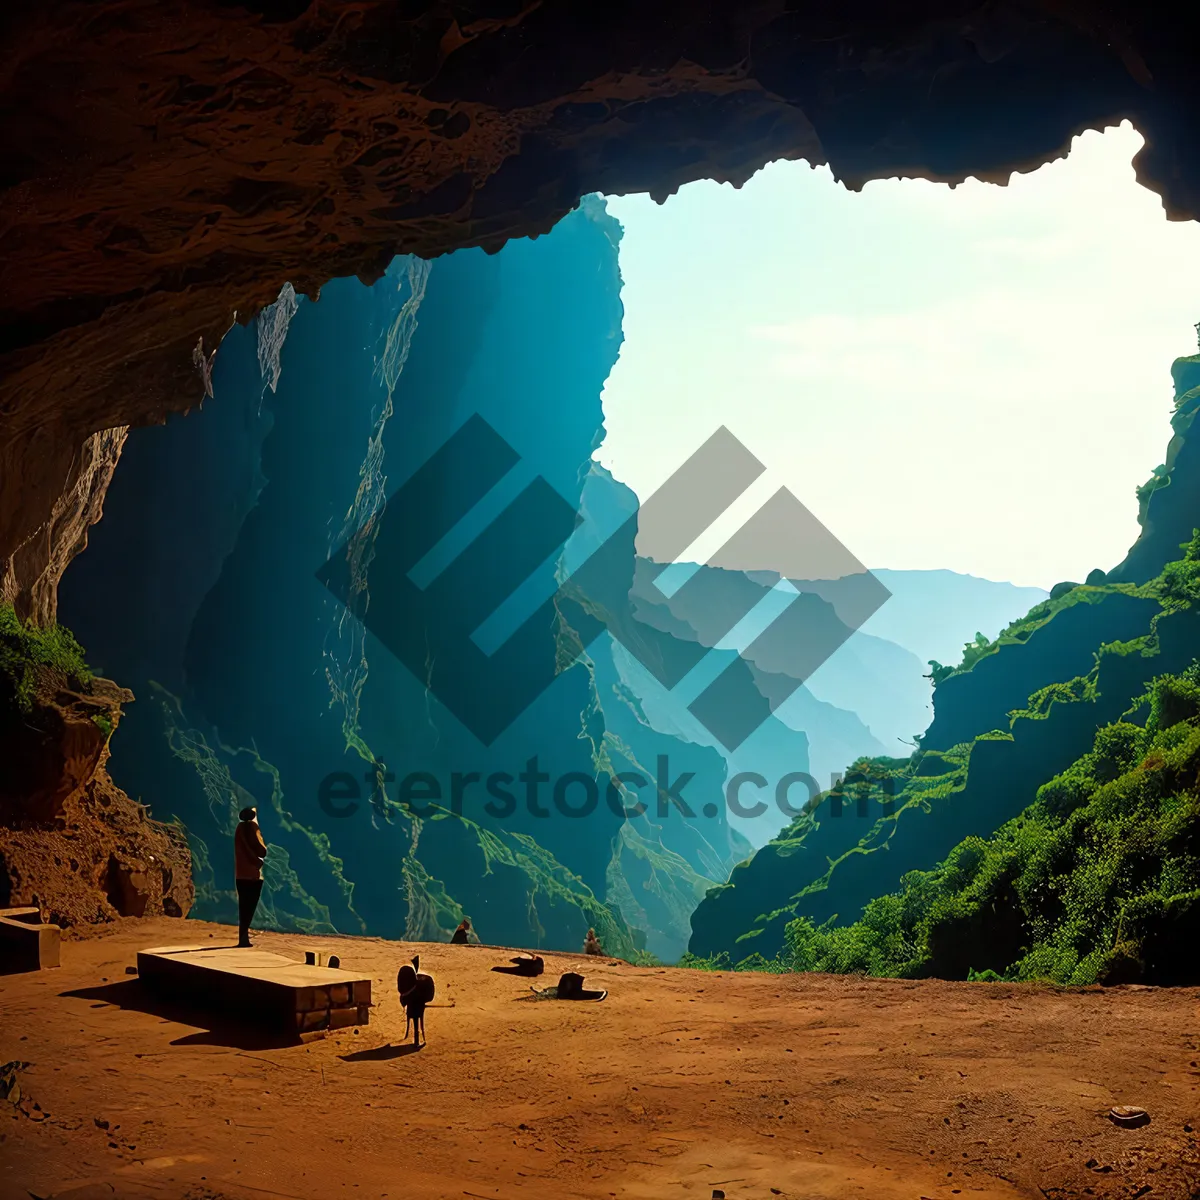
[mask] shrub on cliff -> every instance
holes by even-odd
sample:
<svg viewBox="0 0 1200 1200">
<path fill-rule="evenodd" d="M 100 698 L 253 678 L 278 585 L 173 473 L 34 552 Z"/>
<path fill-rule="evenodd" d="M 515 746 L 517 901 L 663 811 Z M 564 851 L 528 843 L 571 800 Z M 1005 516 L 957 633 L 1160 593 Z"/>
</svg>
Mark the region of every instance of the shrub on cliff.
<svg viewBox="0 0 1200 1200">
<path fill-rule="evenodd" d="M 900 878 L 898 891 L 871 900 L 851 926 L 794 919 L 783 929 L 783 946 L 770 969 L 972 979 L 988 974 L 1080 984 L 1144 978 L 1153 982 L 1200 981 L 1200 964 L 1180 948 L 1200 937 L 1200 667 L 1177 670 L 1196 651 L 1194 611 L 1200 608 L 1200 532 L 1194 531 L 1180 559 L 1165 566 L 1158 578 L 1135 590 L 1162 603 L 1144 636 L 1100 646 L 1092 673 L 1045 686 L 1031 696 L 1026 709 L 1009 713 L 1011 720 L 1047 718 L 1052 706 L 1091 702 L 1100 694 L 1101 668 L 1134 656 L 1152 662 L 1159 651 L 1159 619 L 1171 619 L 1173 672 L 1150 679 L 1125 713 L 1096 731 L 1091 749 L 1038 789 L 1035 802 L 987 838 L 968 837 L 935 868 L 911 871 Z M 896 810 L 926 799 L 927 764 L 916 754 L 895 800 Z M 1045 602 L 998 639 L 1020 641 L 1026 629 L 1049 618 L 1055 605 Z M 1131 584 L 1078 588 L 1055 603 L 1068 606 Z M 849 855 L 877 850 L 864 839 Z M 1125 672 L 1131 684 L 1149 673 Z M 967 775 L 965 760 L 950 782 Z M 975 738 L 976 750 L 989 735 Z"/>
<path fill-rule="evenodd" d="M 57 625 L 44 628 L 20 620 L 11 605 L 0 604 L 0 687 L 9 692 L 19 710 L 27 712 L 31 709 L 36 691 L 39 671 L 48 669 L 61 672 L 72 686 L 85 687 L 95 678 L 86 663 L 83 650 L 69 630 Z"/>
<path fill-rule="evenodd" d="M 873 899 L 853 925 L 816 927 L 803 917 L 788 923 L 784 949 L 774 962 L 746 964 L 759 969 L 967 979 L 1044 979 L 1072 985 L 1145 981 L 1164 984 L 1200 984 L 1200 964 L 1194 956 L 1200 925 L 1200 667 L 1159 677 L 1135 704 L 1136 711 L 1148 709 L 1145 726 L 1122 720 L 1099 729 L 1091 750 L 1040 789 L 1035 803 L 989 838 L 967 837 L 933 870 L 907 873 L 899 892 Z"/>
</svg>

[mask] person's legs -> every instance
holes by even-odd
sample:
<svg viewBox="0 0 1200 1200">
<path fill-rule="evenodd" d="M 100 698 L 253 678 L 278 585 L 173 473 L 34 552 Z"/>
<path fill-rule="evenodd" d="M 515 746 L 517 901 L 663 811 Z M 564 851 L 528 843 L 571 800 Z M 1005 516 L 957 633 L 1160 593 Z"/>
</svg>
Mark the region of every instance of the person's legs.
<svg viewBox="0 0 1200 1200">
<path fill-rule="evenodd" d="M 240 879 L 236 881 L 239 905 L 239 947 L 250 947 L 249 930 L 254 918 L 263 886 L 263 880 L 248 880 Z"/>
</svg>

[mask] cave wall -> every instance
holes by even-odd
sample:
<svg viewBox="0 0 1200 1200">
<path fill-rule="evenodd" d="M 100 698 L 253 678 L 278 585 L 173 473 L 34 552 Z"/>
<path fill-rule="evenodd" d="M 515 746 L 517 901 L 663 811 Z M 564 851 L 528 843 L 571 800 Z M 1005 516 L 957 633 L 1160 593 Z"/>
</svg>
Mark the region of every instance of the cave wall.
<svg viewBox="0 0 1200 1200">
<path fill-rule="evenodd" d="M 37 906 L 45 919 L 64 927 L 110 921 L 123 916 L 186 916 L 194 900 L 190 855 L 182 828 L 150 819 L 146 806 L 130 798 L 109 776 L 110 741 L 133 694 L 104 678 L 70 676 L 58 665 L 27 663 L 26 689 L 14 684 L 11 636 L 0 638 L 0 658 L 9 653 L 0 672 L 0 892 L 0 906 Z"/>
<path fill-rule="evenodd" d="M 377 277 L 397 252 L 431 256 L 469 245 L 495 251 L 507 238 L 546 231 L 587 191 L 649 191 L 658 198 L 701 176 L 742 183 L 763 162 L 783 156 L 828 164 L 849 187 L 896 173 L 956 181 L 970 175 L 1000 181 L 1064 153 L 1074 132 L 1131 118 L 1148 140 L 1137 161 L 1139 179 L 1162 194 L 1168 216 L 1188 219 L 1200 211 L 1199 105 L 1193 61 L 1199 15 L 1191 8 L 1064 0 L 977 4 L 964 0 L 795 8 L 784 0 L 655 3 L 584 10 L 567 0 L 474 0 L 470 3 L 375 0 L 199 0 L 49 0 L 36 6 L 8 6 L 0 20 L 0 248 L 6 267 L 0 306 L 0 596 L 43 621 L 54 618 L 54 581 L 101 509 L 104 469 L 123 426 L 157 423 L 205 395 L 215 349 L 233 321 L 247 321 L 289 281 L 313 296 L 333 276 Z"/>
<path fill-rule="evenodd" d="M 294 313 L 275 373 L 264 325 L 232 331 L 214 368 L 213 392 L 198 413 L 130 433 L 103 519 L 62 580 L 59 611 L 97 663 L 132 687 L 136 696 L 113 743 L 112 777 L 187 829 L 196 862 L 197 915 L 232 919 L 230 833 L 241 805 L 256 802 L 269 845 L 262 920 L 274 927 L 444 939 L 465 912 L 489 942 L 575 949 L 594 925 L 609 951 L 631 953 L 642 944 L 670 959 L 682 954 L 694 905 L 750 848 L 728 825 L 721 799 L 726 765 L 716 750 L 651 727 L 618 679 L 611 640 L 599 636 L 582 662 L 560 661 L 557 622 L 545 619 L 498 681 L 508 691 L 523 671 L 551 684 L 490 744 L 483 743 L 444 706 L 443 661 L 427 608 L 398 589 L 410 563 L 387 549 L 392 520 L 416 528 L 455 506 L 464 482 L 455 470 L 438 471 L 423 492 L 419 518 L 405 505 L 403 486 L 471 415 L 481 413 L 516 449 L 521 460 L 479 507 L 488 522 L 538 475 L 574 508 L 594 517 L 599 495 L 619 525 L 636 512 L 637 497 L 590 464 L 602 431 L 601 390 L 622 344 L 618 224 L 593 197 L 543 238 L 515 240 L 496 256 L 469 249 L 437 260 L 396 259 L 374 287 L 340 279 Z M 533 756 L 549 779 L 642 769 L 652 780 L 658 755 L 669 756 L 671 775 L 693 774 L 687 797 L 699 816 L 661 820 L 652 800 L 646 817 L 622 820 L 607 805 L 573 820 L 554 810 L 546 783 L 541 816 L 528 812 L 518 775 Z M 481 782 L 466 796 L 460 815 L 416 820 L 398 804 L 399 781 L 416 771 L 431 773 L 449 804 L 452 772 L 507 772 L 519 806 L 504 818 L 488 812 Z M 393 610 L 421 642 L 427 673 L 400 662 L 321 585 L 317 571 L 329 556 L 349 564 L 373 614 Z M 457 587 L 439 592 L 438 613 L 491 596 L 489 564 L 477 556 Z M 322 803 L 322 780 L 342 770 L 363 786 L 342 817 Z M 632 528 L 606 584 L 625 605 L 635 563 Z M 557 559 L 540 546 L 531 575 L 554 592 Z M 788 769 L 806 766 L 804 735 L 779 728 L 792 745 Z M 348 556 L 341 547 L 358 529 L 371 529 L 369 552 Z M 500 538 L 498 559 L 524 561 L 518 545 Z M 393 777 L 381 794 L 368 786 L 376 767 Z"/>
</svg>

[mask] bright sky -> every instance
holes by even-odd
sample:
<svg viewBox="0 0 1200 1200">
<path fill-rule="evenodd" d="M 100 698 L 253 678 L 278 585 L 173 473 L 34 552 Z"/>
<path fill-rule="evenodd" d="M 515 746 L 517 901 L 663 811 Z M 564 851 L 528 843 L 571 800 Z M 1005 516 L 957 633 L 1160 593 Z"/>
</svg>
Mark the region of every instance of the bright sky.
<svg viewBox="0 0 1200 1200">
<path fill-rule="evenodd" d="M 643 499 L 722 423 L 765 463 L 773 486 L 787 485 L 867 567 L 942 568 L 1043 588 L 1118 563 L 1137 534 L 1135 490 L 1163 460 L 1170 433 L 1171 361 L 1196 350 L 1195 322 L 1200 321 L 1200 224 L 1167 222 L 1157 196 L 1136 185 L 1130 161 L 1143 139 L 1127 122 L 1120 128 L 1078 137 L 1069 157 L 1000 187 L 971 180 L 955 189 L 922 181 L 877 180 L 855 195 L 834 182 L 828 169 L 781 161 L 762 170 L 740 190 L 708 181 L 688 185 L 660 207 L 643 195 L 608 199 L 625 232 L 621 247 L 625 342 L 604 394 L 607 436 L 597 458 Z"/>
</svg>

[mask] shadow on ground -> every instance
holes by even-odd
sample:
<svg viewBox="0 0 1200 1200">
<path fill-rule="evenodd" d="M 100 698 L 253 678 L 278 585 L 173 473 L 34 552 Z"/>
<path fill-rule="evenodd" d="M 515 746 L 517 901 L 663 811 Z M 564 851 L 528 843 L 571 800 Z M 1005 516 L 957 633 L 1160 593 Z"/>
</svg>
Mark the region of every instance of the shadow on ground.
<svg viewBox="0 0 1200 1200">
<path fill-rule="evenodd" d="M 39 966 L 29 966 L 24 964 L 5 961 L 0 961 L 0 977 L 24 974 L 35 974 L 43 969 Z"/>
<path fill-rule="evenodd" d="M 390 1044 L 339 1056 L 341 1060 L 349 1063 L 377 1061 L 388 1061 L 415 1053 L 424 1048 L 423 1045 L 415 1045 L 410 1042 L 398 1045 Z"/>
<path fill-rule="evenodd" d="M 299 1045 L 300 1039 L 293 1033 L 230 1018 L 222 1014 L 164 999 L 146 988 L 138 977 L 59 993 L 61 997 L 101 1002 L 92 1006 L 111 1005 L 123 1010 L 145 1013 L 171 1023 L 200 1028 L 171 1041 L 172 1046 L 212 1045 L 242 1050 L 260 1050 Z"/>
</svg>

